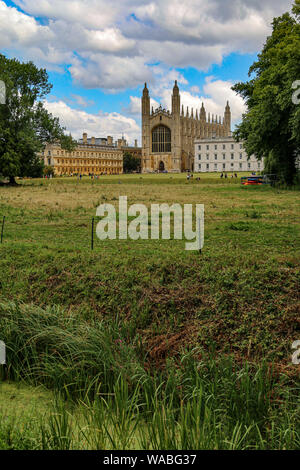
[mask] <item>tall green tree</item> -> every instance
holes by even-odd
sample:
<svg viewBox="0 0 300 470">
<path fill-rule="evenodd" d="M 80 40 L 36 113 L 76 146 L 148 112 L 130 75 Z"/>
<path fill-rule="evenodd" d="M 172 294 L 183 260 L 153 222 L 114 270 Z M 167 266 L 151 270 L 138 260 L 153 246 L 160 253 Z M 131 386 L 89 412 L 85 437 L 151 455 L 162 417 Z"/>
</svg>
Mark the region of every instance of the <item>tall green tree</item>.
<svg viewBox="0 0 300 470">
<path fill-rule="evenodd" d="M 296 173 L 296 157 L 300 152 L 300 105 L 293 98 L 297 92 L 296 87 L 300 88 L 300 61 L 300 0 L 296 0 L 291 14 L 287 12 L 280 17 L 274 19 L 272 24 L 273 28 L 272 35 L 268 37 L 262 51 L 258 56 L 258 60 L 250 67 L 249 78 L 253 73 L 253 78 L 245 83 L 236 84 L 233 89 L 245 99 L 248 108 L 246 113 L 243 117 L 242 123 L 238 126 L 234 134 L 238 140 L 244 139 L 246 152 L 250 155 L 254 154 L 260 160 L 264 158 L 266 172 L 276 173 L 282 176 L 286 183 L 292 184 Z"/>
<path fill-rule="evenodd" d="M 135 171 L 139 171 L 140 169 L 140 160 L 136 157 L 131 154 L 132 153 L 126 152 L 125 151 L 123 158 L 123 169 L 124 173 L 129 173 Z"/>
<path fill-rule="evenodd" d="M 0 175 L 8 177 L 11 183 L 15 183 L 15 176 L 29 176 L 34 177 L 42 175 L 43 163 L 37 153 L 42 151 L 46 143 L 60 142 L 64 149 L 71 150 L 76 146 L 71 136 L 67 136 L 57 117 L 53 117 L 45 108 L 43 102 L 52 87 L 48 80 L 48 75 L 45 69 L 39 69 L 32 62 L 22 63 L 16 59 L 9 59 L 0 54 L 0 79 L 4 82 L 6 90 L 5 103 L 0 105 Z"/>
</svg>

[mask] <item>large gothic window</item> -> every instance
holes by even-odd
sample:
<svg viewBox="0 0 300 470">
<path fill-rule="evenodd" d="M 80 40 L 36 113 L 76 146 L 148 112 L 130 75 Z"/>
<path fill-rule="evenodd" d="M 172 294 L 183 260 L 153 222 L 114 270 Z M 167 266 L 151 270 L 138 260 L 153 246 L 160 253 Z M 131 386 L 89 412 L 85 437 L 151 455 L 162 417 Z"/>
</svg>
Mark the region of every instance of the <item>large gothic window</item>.
<svg viewBox="0 0 300 470">
<path fill-rule="evenodd" d="M 171 133 L 170 129 L 165 126 L 161 125 L 157 126 L 152 132 L 152 152 L 155 153 L 171 152 Z"/>
</svg>

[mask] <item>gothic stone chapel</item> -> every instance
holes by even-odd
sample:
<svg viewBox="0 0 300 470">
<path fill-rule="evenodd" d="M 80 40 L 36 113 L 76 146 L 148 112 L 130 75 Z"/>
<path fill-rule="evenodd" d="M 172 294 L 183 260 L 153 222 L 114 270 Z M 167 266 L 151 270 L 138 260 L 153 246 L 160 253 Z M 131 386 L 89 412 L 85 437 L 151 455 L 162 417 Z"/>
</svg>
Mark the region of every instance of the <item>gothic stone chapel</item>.
<svg viewBox="0 0 300 470">
<path fill-rule="evenodd" d="M 210 113 L 206 117 L 206 113 L 203 103 L 199 115 L 197 109 L 194 117 L 194 112 L 192 108 L 190 116 L 188 107 L 185 114 L 183 107 L 180 113 L 180 96 L 177 81 L 175 81 L 172 97 L 172 111 L 166 110 L 161 107 L 150 112 L 150 97 L 146 82 L 143 92 L 142 101 L 142 169 L 143 173 L 158 171 L 166 171 L 176 173 L 187 170 L 194 171 L 194 140 L 197 139 L 219 137 L 226 137 L 231 135 L 231 113 L 228 101 L 223 119 L 214 116 L 210 117 Z"/>
</svg>

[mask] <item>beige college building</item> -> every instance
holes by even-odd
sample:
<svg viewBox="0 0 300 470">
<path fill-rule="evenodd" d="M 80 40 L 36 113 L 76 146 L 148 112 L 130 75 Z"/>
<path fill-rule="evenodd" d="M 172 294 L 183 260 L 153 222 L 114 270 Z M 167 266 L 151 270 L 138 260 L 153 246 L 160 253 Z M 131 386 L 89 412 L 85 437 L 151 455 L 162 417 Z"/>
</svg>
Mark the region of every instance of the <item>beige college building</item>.
<svg viewBox="0 0 300 470">
<path fill-rule="evenodd" d="M 128 146 L 127 141 L 123 138 L 114 143 L 112 137 L 102 138 L 89 137 L 84 133 L 82 139 L 79 139 L 75 150 L 70 152 L 61 148 L 60 144 L 47 144 L 42 155 L 45 166 L 53 166 L 55 175 L 59 176 L 68 175 L 66 176 L 77 175 L 105 175 L 123 174 L 123 156 L 125 152 L 129 152 L 138 157 L 141 157 L 141 149 L 137 145 L 137 141 L 135 141 L 135 147 Z"/>
<path fill-rule="evenodd" d="M 179 88 L 175 80 L 172 97 L 172 110 L 170 111 L 162 108 L 161 106 L 155 110 L 150 110 L 150 98 L 149 91 L 146 83 L 143 91 L 142 102 L 142 170 L 144 173 L 161 171 L 178 172 L 189 170 L 193 170 L 195 154 L 195 140 L 215 137 L 218 138 L 223 138 L 231 135 L 231 113 L 228 101 L 227 103 L 223 118 L 207 114 L 203 104 L 200 111 L 191 109 L 191 114 L 188 108 L 184 112 L 183 105 L 181 109 Z"/>
</svg>

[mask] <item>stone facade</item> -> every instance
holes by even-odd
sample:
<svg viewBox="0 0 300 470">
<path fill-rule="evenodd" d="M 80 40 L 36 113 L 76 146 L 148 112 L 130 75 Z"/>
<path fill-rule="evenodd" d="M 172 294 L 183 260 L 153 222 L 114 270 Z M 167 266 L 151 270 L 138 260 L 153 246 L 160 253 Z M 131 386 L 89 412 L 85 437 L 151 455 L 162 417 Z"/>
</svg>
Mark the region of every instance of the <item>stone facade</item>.
<svg viewBox="0 0 300 470">
<path fill-rule="evenodd" d="M 54 166 L 55 175 L 79 175 L 123 174 L 123 150 L 115 145 L 114 146 L 112 137 L 102 138 L 88 138 L 85 132 L 83 138 L 79 140 L 77 146 L 74 151 L 69 152 L 61 148 L 60 144 L 47 144 L 43 153 L 42 157 L 46 166 Z"/>
<path fill-rule="evenodd" d="M 150 111 L 150 98 L 149 91 L 146 83 L 143 91 L 142 102 L 142 172 L 146 173 L 159 171 L 178 172 L 189 170 L 193 170 L 195 152 L 194 139 L 231 136 L 231 113 L 228 101 L 223 118 L 207 115 L 203 103 L 200 111 L 196 110 L 195 115 L 193 108 L 190 115 L 187 107 L 186 113 L 180 103 L 180 95 L 177 81 L 175 81 L 172 97 L 172 111 L 164 109 L 160 106 L 158 109 Z"/>
<path fill-rule="evenodd" d="M 126 152 L 130 153 L 141 160 L 142 149 L 138 146 L 136 140 L 134 146 L 129 146 L 127 142 L 123 137 L 116 142 L 113 141 L 113 137 L 109 136 L 105 138 L 97 138 L 93 137 L 89 138 L 85 132 L 82 138 L 78 140 L 77 148 L 71 152 L 62 149 L 59 144 L 47 144 L 41 158 L 43 158 L 45 166 L 53 166 L 55 175 L 75 175 L 79 174 L 86 175 L 117 174 L 123 173 L 123 157 Z"/>
<path fill-rule="evenodd" d="M 264 165 L 263 161 L 259 161 L 253 156 L 248 157 L 244 148 L 243 142 L 236 142 L 233 137 L 226 137 L 224 138 L 208 138 L 195 140 L 195 151 L 194 172 L 242 172 L 258 172 L 264 170 Z"/>
</svg>

